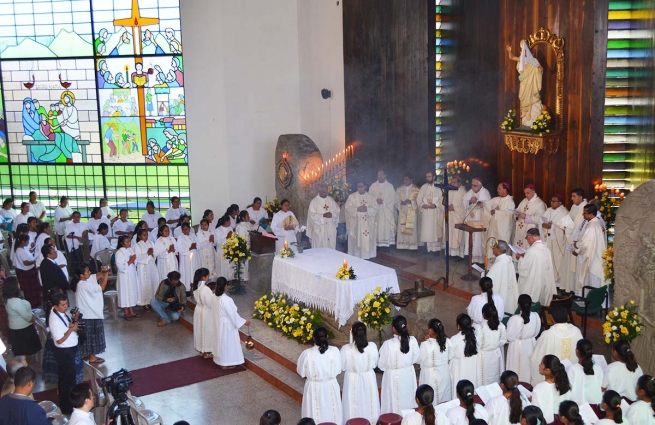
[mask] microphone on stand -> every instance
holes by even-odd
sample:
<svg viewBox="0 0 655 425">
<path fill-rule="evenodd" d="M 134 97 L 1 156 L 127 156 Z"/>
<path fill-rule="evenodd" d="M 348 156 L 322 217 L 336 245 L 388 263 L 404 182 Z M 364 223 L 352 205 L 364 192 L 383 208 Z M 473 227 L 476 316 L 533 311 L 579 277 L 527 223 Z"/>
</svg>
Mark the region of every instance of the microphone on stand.
<svg viewBox="0 0 655 425">
<path fill-rule="evenodd" d="M 483 202 L 479 201 L 478 201 L 473 209 L 471 209 L 471 210 L 464 219 L 463 222 L 464 224 L 466 221 L 466 220 L 471 214 L 475 209 L 476 208 Z"/>
</svg>

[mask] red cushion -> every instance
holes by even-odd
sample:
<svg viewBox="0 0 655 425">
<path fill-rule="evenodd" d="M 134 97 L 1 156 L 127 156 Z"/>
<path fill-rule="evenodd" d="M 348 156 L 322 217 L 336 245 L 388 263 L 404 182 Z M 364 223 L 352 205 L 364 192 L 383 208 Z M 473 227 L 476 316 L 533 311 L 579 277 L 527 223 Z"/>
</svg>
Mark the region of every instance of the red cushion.
<svg viewBox="0 0 655 425">
<path fill-rule="evenodd" d="M 345 425 L 370 425 L 370 423 L 367 419 L 363 418 L 352 418 L 348 420 Z"/>
<path fill-rule="evenodd" d="M 400 415 L 393 413 L 387 413 L 380 416 L 377 422 L 377 425 L 401 425 L 402 421 L 402 417 Z"/>
<path fill-rule="evenodd" d="M 525 387 L 528 391 L 532 392 L 533 388 L 534 387 L 530 384 L 526 382 L 519 382 L 519 384 Z"/>
</svg>

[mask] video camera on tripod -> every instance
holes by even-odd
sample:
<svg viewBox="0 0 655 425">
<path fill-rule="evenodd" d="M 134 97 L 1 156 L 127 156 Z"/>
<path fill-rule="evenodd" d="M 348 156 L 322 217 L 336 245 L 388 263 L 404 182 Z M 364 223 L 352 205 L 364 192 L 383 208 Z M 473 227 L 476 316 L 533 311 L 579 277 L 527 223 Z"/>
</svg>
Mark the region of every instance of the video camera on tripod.
<svg viewBox="0 0 655 425">
<path fill-rule="evenodd" d="M 106 393 L 112 396 L 114 400 L 107 412 L 107 419 L 111 419 L 115 421 L 116 417 L 120 419 L 122 425 L 133 425 L 135 424 L 130 411 L 131 407 L 128 400 L 128 394 L 129 387 L 133 384 L 133 380 L 131 376 L 131 372 L 125 369 L 122 369 L 109 376 L 102 378 L 102 386 Z"/>
</svg>

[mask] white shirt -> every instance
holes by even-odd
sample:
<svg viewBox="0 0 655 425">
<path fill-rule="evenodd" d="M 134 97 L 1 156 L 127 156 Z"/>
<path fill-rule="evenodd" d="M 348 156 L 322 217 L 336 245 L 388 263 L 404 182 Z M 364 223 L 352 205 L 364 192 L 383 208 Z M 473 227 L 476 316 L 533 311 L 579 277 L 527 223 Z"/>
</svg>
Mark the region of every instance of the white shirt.
<svg viewBox="0 0 655 425">
<path fill-rule="evenodd" d="M 71 318 L 68 312 L 64 313 L 60 313 L 55 309 L 53 308 L 50 314 L 49 321 L 50 332 L 56 347 L 61 348 L 70 348 L 78 345 L 78 337 L 77 332 L 71 332 L 67 339 L 62 344 L 58 344 L 57 341 L 61 339 L 65 334 L 68 331 Z"/>
<path fill-rule="evenodd" d="M 155 211 L 153 214 L 145 213 L 142 215 L 141 220 L 146 222 L 147 224 L 149 229 L 156 229 L 157 227 L 158 219 L 162 217 L 162 216 L 159 212 Z"/>
<path fill-rule="evenodd" d="M 167 210 L 166 214 L 166 218 L 167 222 L 170 220 L 176 220 L 176 222 L 174 223 L 168 224 L 171 229 L 172 230 L 176 228 L 178 224 L 177 225 L 177 221 L 181 215 L 188 215 L 188 213 L 186 209 L 180 206 L 180 207 L 176 209 L 172 208 L 172 207 Z"/>
<path fill-rule="evenodd" d="M 113 229 L 114 235 L 119 236 L 116 232 L 133 232 L 135 228 L 135 225 L 133 221 L 128 219 L 124 222 L 120 219 L 115 222 L 114 221 Z"/>
<path fill-rule="evenodd" d="M 24 265 L 24 261 L 35 261 L 34 257 L 27 249 L 23 248 L 18 248 L 15 252 L 14 264 L 15 268 L 26 271 L 31 269 L 35 267 L 35 264 L 28 265 Z"/>
<path fill-rule="evenodd" d="M 103 217 L 110 219 L 112 219 L 115 215 L 114 211 L 109 207 L 107 206 L 105 207 L 101 207 L 101 209 Z"/>
<path fill-rule="evenodd" d="M 250 220 L 255 222 L 256 223 L 254 229 L 255 229 L 260 225 L 260 221 L 262 218 L 267 219 L 268 219 L 268 213 L 264 208 L 262 205 L 259 210 L 255 211 L 252 207 L 248 207 L 247 210 L 249 214 L 250 218 Z"/>
<path fill-rule="evenodd" d="M 71 233 L 78 237 L 82 237 L 84 231 L 88 229 L 88 224 L 80 222 L 76 223 L 71 220 L 67 222 L 65 230 L 65 235 L 67 236 Z M 65 239 L 67 244 L 68 250 L 71 251 L 80 247 L 80 241 L 76 239 L 66 238 Z"/>
<path fill-rule="evenodd" d="M 14 232 L 20 224 L 27 224 L 27 221 L 29 217 L 33 217 L 34 215 L 31 211 L 26 214 L 28 215 L 23 215 L 22 213 L 18 213 L 16 217 L 14 219 L 13 230 L 14 228 Z"/>
<path fill-rule="evenodd" d="M 83 314 L 84 319 L 104 319 L 103 311 L 104 307 L 103 293 L 95 275 L 91 275 L 87 280 L 80 280 L 77 287 L 76 296 L 76 301 L 81 313 Z"/>
<path fill-rule="evenodd" d="M 65 233 L 66 225 L 69 221 L 59 222 L 63 218 L 67 218 L 71 217 L 72 213 L 72 208 L 68 205 L 65 207 L 58 206 L 55 211 L 54 216 L 55 220 L 54 221 L 54 227 L 55 231 L 58 235 L 62 235 Z"/>
<path fill-rule="evenodd" d="M 70 425 L 97 425 L 93 418 L 93 414 L 90 412 L 85 412 L 75 407 L 68 423 Z"/>
<path fill-rule="evenodd" d="M 32 213 L 34 217 L 40 218 L 42 213 L 46 211 L 44 204 L 40 201 L 36 200 L 38 201 L 34 204 L 30 202 L 29 203 L 30 213 Z"/>
</svg>

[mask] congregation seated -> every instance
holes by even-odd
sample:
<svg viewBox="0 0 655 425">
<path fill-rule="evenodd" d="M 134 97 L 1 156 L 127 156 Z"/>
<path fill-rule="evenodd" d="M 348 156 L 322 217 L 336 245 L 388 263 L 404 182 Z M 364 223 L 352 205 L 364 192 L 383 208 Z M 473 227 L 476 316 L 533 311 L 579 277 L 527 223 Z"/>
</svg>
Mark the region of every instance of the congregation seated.
<svg viewBox="0 0 655 425">
<path fill-rule="evenodd" d="M 28 367 L 22 367 L 15 372 L 14 380 L 15 388 L 13 392 L 0 398 L 0 425 L 14 425 L 18 424 L 41 425 L 51 425 L 44 410 L 31 398 L 33 389 L 36 381 L 36 372 L 32 369 Z"/>
<path fill-rule="evenodd" d="M 21 368 L 28 366 L 26 358 L 23 356 L 15 356 L 7 362 L 6 366 L 6 370 L 8 377 L 3 385 L 1 390 L 0 397 L 4 397 L 6 395 L 14 392 L 15 388 L 15 375 L 17 371 Z M 29 397 L 33 400 L 33 396 L 30 393 Z"/>
<path fill-rule="evenodd" d="M 161 281 L 154 298 L 150 300 L 150 304 L 153 309 L 159 315 L 160 319 L 157 325 L 161 327 L 178 320 L 185 309 L 186 303 L 186 290 L 180 281 L 180 273 L 175 271 L 168 273 L 167 279 Z"/>
</svg>

